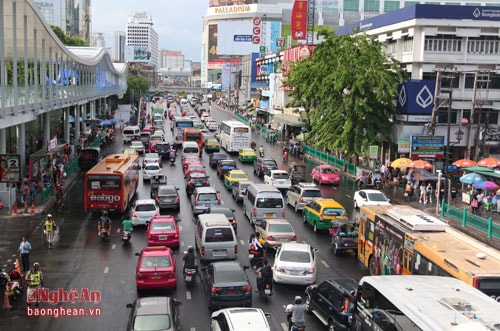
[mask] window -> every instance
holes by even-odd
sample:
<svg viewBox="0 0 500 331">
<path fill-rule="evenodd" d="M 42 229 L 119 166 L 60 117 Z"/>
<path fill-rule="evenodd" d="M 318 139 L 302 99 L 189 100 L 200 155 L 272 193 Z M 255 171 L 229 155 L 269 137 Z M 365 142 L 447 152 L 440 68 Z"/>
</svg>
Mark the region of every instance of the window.
<svg viewBox="0 0 500 331">
<path fill-rule="evenodd" d="M 226 227 L 228 228 L 210 228 L 206 230 L 205 238 L 205 242 L 209 243 L 212 242 L 222 242 L 233 241 L 234 239 L 233 237 L 232 228 Z"/>
<path fill-rule="evenodd" d="M 379 12 L 379 8 L 380 2 L 377 0 L 364 0 L 364 8 L 365 12 Z"/>
<path fill-rule="evenodd" d="M 281 198 L 258 198 L 257 201 L 256 208 L 282 208 L 283 206 L 283 199 Z"/>
<path fill-rule="evenodd" d="M 394 11 L 400 8 L 400 1 L 385 1 L 384 4 L 384 12 L 389 12 Z"/>
</svg>

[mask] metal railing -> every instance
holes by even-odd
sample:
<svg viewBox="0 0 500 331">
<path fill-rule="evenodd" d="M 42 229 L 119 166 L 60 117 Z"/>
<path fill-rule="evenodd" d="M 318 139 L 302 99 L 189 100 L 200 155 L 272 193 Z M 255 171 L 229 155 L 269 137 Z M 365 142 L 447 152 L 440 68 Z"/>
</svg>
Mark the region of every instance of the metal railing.
<svg viewBox="0 0 500 331">
<path fill-rule="evenodd" d="M 53 193 L 53 184 L 51 184 L 47 186 L 43 188 L 42 187 L 41 193 L 42 203 L 44 203 Z"/>
<path fill-rule="evenodd" d="M 319 150 L 306 145 L 304 145 L 304 154 L 308 154 L 322 162 L 332 165 L 337 168 L 340 168 L 344 172 L 353 176 L 356 176 L 356 165 L 348 162 L 344 160 L 338 158 L 328 153 L 325 153 Z"/>
</svg>

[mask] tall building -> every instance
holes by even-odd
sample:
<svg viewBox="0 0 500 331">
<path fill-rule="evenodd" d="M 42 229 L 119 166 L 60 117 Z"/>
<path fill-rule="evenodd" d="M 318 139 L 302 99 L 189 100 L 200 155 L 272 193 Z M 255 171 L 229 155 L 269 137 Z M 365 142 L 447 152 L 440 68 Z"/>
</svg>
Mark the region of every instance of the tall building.
<svg viewBox="0 0 500 331">
<path fill-rule="evenodd" d="M 152 14 L 147 12 L 134 12 L 128 15 L 128 22 L 126 26 L 125 57 L 125 61 L 132 62 L 137 62 L 149 65 L 153 67 L 157 68 L 159 64 L 159 55 L 158 34 L 153 28 Z"/>
<path fill-rule="evenodd" d="M 43 16 L 48 24 L 53 25 L 59 26 L 61 22 L 60 21 L 61 0 L 47 0 L 45 1 L 35 1 L 35 3 L 38 7 Z M 58 10 L 59 12 L 59 21 L 56 20 L 55 16 Z"/>
<path fill-rule="evenodd" d="M 105 38 L 104 33 L 93 33 L 91 37 L 90 47 L 99 47 L 106 48 Z"/>
<path fill-rule="evenodd" d="M 161 57 L 160 66 L 162 68 L 179 69 L 184 67 L 184 56 L 181 51 L 176 51 L 163 49 L 161 50 L 160 59 Z"/>
<path fill-rule="evenodd" d="M 119 62 L 124 62 L 125 60 L 125 50 L 126 36 L 124 31 L 115 31 L 114 36 L 114 61 Z"/>
<path fill-rule="evenodd" d="M 91 0 L 63 0 L 63 20 L 65 20 L 65 24 L 61 27 L 65 33 L 71 36 L 80 38 L 84 40 L 90 44 L 91 28 Z"/>
</svg>

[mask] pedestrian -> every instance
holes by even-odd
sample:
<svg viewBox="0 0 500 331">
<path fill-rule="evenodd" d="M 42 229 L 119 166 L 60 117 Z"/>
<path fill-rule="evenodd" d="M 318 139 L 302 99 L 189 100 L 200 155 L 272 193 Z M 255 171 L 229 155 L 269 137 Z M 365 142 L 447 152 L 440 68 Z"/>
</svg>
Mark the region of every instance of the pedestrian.
<svg viewBox="0 0 500 331">
<path fill-rule="evenodd" d="M 29 184 L 29 189 L 30 197 L 32 204 L 36 204 L 36 192 L 37 186 L 35 178 L 34 180 L 33 178 Z"/>
<path fill-rule="evenodd" d="M 22 271 L 25 272 L 29 271 L 30 267 L 29 258 L 30 251 L 31 249 L 31 245 L 28 240 L 28 236 L 23 236 L 19 247 L 19 251 L 21 259 L 22 267 Z"/>
<path fill-rule="evenodd" d="M 27 181 L 25 181 L 22 190 L 22 203 L 26 203 L 28 202 L 29 190 L 30 192 L 29 186 Z"/>
<path fill-rule="evenodd" d="M 427 187 L 426 188 L 426 196 L 425 203 L 432 203 L 432 196 L 433 188 L 431 183 L 428 183 Z"/>
<path fill-rule="evenodd" d="M 46 236 L 47 241 L 50 249 L 51 247 L 52 249 L 52 243 L 54 236 L 54 234 L 57 228 L 57 226 L 54 221 L 51 214 L 48 214 L 44 226 L 44 233 Z"/>
<path fill-rule="evenodd" d="M 426 190 L 425 184 L 423 181 L 420 186 L 420 192 L 419 199 L 419 203 L 421 203 L 425 202 Z"/>
<path fill-rule="evenodd" d="M 27 301 L 28 305 L 35 302 L 37 307 L 39 304 L 39 299 L 37 291 L 40 287 L 44 287 L 44 280 L 42 271 L 40 270 L 40 266 L 38 262 L 35 262 L 31 270 L 26 273 L 25 279 L 28 285 L 27 297 Z"/>
<path fill-rule="evenodd" d="M 479 214 L 479 203 L 477 197 L 478 196 L 473 196 L 471 203 L 472 214 L 476 214 L 475 215 Z"/>
</svg>

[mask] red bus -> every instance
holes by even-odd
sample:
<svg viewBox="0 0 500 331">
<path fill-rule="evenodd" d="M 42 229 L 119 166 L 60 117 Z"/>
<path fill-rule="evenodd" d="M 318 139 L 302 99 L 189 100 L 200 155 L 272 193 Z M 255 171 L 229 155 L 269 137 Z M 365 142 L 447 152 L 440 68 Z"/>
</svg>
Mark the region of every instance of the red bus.
<svg viewBox="0 0 500 331">
<path fill-rule="evenodd" d="M 99 212 L 105 210 L 112 212 L 117 212 L 124 213 L 135 195 L 138 187 L 140 166 L 139 165 L 139 156 L 127 154 L 111 154 L 85 173 L 84 190 L 84 212 Z"/>
</svg>

